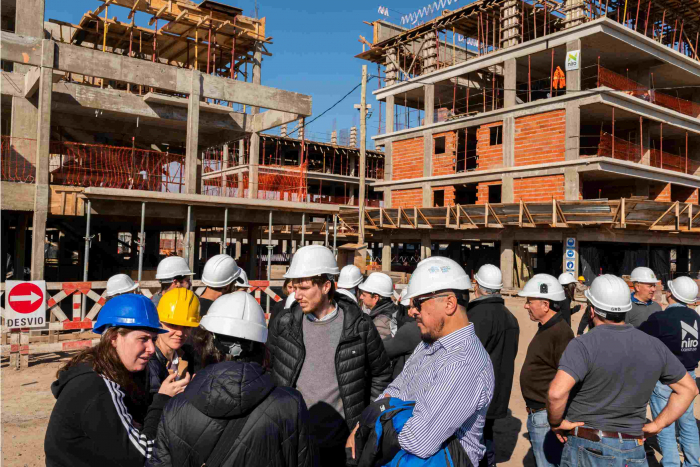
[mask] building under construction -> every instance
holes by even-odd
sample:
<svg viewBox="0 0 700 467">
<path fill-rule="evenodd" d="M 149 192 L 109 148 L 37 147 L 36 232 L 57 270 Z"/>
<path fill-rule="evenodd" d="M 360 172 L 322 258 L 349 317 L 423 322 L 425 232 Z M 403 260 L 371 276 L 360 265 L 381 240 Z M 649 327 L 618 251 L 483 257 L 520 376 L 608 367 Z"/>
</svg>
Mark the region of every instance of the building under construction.
<svg viewBox="0 0 700 467">
<path fill-rule="evenodd" d="M 533 273 L 570 271 L 589 280 L 601 272 L 623 275 L 640 265 L 650 266 L 665 280 L 672 275 L 700 271 L 700 118 L 700 62 L 697 55 L 700 32 L 700 4 L 676 0 L 478 0 L 418 24 L 430 7 L 402 18 L 403 27 L 384 20 L 372 22 L 372 42 L 360 36 L 363 51 L 357 57 L 376 64 L 375 95 L 383 115 L 374 144 L 385 149 L 384 178 L 371 186 L 383 194 L 384 206 L 377 209 L 368 208 L 363 220 L 368 236 L 383 244 L 381 255 L 383 269 L 409 267 L 417 260 L 431 254 L 450 255 L 473 271 L 485 262 L 501 265 L 506 287 L 518 286 Z M 360 230 L 360 220 L 355 212 L 340 216 L 349 228 Z"/>
<path fill-rule="evenodd" d="M 226 250 L 238 259 L 253 278 L 269 279 L 264 261 L 287 264 L 294 246 L 333 237 L 340 205 L 351 207 L 359 205 L 360 153 L 356 128 L 327 138 L 304 138 L 304 118 L 311 115 L 311 97 L 261 85 L 263 57 L 270 57 L 273 41 L 264 19 L 246 17 L 241 9 L 208 0 L 196 4 L 187 0 L 106 0 L 94 11 L 87 11 L 77 25 L 43 15 L 45 0 L 2 1 L 2 225 L 2 277 L 13 279 L 45 279 L 49 281 L 103 281 L 115 273 L 125 273 L 144 281 L 153 279 L 158 262 L 164 255 L 183 254 L 198 273 L 208 257 Z M 367 182 L 383 180 L 384 156 L 380 151 L 366 151 Z M 366 205 L 381 206 L 376 194 L 368 189 Z M 148 27 L 137 26 L 136 17 L 148 20 Z"/>
</svg>

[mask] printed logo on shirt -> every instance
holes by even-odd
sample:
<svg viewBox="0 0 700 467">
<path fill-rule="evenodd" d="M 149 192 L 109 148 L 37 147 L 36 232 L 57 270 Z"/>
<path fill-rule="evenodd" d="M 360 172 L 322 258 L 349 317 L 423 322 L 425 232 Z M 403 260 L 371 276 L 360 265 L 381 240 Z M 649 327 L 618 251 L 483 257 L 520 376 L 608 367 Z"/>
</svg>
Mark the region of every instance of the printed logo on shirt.
<svg viewBox="0 0 700 467">
<path fill-rule="evenodd" d="M 696 320 L 693 327 L 682 321 L 680 322 L 682 331 L 681 344 L 681 351 L 692 351 L 698 348 L 699 343 L 698 339 L 699 337 L 698 324 Z"/>
</svg>

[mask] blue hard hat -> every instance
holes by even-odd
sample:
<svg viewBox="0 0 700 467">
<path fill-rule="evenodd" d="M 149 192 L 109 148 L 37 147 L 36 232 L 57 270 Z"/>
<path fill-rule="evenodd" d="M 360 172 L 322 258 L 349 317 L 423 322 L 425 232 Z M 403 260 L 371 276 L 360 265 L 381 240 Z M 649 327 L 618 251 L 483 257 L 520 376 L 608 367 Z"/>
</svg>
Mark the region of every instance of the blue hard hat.
<svg viewBox="0 0 700 467">
<path fill-rule="evenodd" d="M 144 328 L 159 333 L 164 333 L 169 332 L 162 328 L 155 305 L 146 297 L 142 295 L 132 294 L 123 294 L 115 297 L 108 301 L 101 309 L 94 327 L 93 332 L 101 335 L 108 327 L 123 327 Z"/>
</svg>

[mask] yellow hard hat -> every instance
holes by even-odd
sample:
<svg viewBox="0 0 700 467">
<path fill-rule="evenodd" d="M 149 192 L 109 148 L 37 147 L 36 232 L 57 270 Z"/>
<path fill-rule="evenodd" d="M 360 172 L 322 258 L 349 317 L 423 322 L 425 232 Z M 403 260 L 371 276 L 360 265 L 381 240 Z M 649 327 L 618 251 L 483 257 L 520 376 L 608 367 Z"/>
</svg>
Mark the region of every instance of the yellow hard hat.
<svg viewBox="0 0 700 467">
<path fill-rule="evenodd" d="M 580 281 L 585 281 L 585 280 L 584 276 L 579 276 L 578 279 Z"/>
<path fill-rule="evenodd" d="M 183 288 L 177 288 L 169 291 L 162 296 L 158 306 L 158 312 L 159 318 L 162 323 L 170 324 L 179 326 L 198 327 L 200 322 L 200 303 L 198 298 L 193 291 Z"/>
</svg>

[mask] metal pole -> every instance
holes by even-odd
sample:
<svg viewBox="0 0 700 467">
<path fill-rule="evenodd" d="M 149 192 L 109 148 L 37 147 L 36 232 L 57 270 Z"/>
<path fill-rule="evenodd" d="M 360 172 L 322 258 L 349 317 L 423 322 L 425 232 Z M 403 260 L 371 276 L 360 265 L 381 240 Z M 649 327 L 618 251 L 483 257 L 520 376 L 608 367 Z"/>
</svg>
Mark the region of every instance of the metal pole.
<svg viewBox="0 0 700 467">
<path fill-rule="evenodd" d="M 334 225 L 333 246 L 333 252 L 337 259 L 337 215 L 333 215 Z M 687 151 L 686 152 L 686 166 L 687 164 Z M 686 144 L 686 148 L 687 150 L 687 145 Z M 687 168 L 686 171 L 687 173 Z"/>
<path fill-rule="evenodd" d="M 143 260 L 143 256 L 145 244 L 145 211 L 146 203 L 142 201 L 141 218 L 140 240 L 139 243 L 139 255 L 138 276 L 138 281 L 140 282 L 142 278 Z"/>
<path fill-rule="evenodd" d="M 228 208 L 225 208 L 224 225 L 223 234 L 223 238 L 222 253 L 226 253 L 227 251 L 227 238 L 228 218 Z"/>
<path fill-rule="evenodd" d="M 185 233 L 185 253 L 186 259 L 189 265 L 190 251 L 190 234 L 191 222 L 190 224 L 191 216 L 191 207 L 189 204 L 187 208 L 186 232 Z"/>
<path fill-rule="evenodd" d="M 267 280 L 270 281 L 271 279 L 271 258 L 273 249 L 272 240 L 272 209 L 269 212 L 268 237 L 268 244 L 267 248 L 268 252 L 267 265 Z M 270 311 L 270 297 L 271 296 L 267 295 L 267 301 L 266 312 L 269 313 Z"/>
<path fill-rule="evenodd" d="M 327 215 L 325 218 L 325 247 L 328 248 L 329 244 L 329 224 Z"/>
<path fill-rule="evenodd" d="M 301 234 L 301 247 L 304 247 L 305 245 L 305 213 L 302 213 L 302 217 Z"/>
<path fill-rule="evenodd" d="M 88 281 L 89 257 L 90 245 L 91 207 L 91 200 L 88 199 L 87 204 L 86 234 L 85 235 L 84 263 L 83 279 L 84 283 Z M 81 320 L 85 318 L 86 304 L 86 296 L 83 296 L 81 302 Z"/>
<path fill-rule="evenodd" d="M 360 245 L 364 244 L 364 221 L 365 199 L 366 145 L 366 113 L 367 115 L 366 103 L 367 66 L 363 65 L 362 70 L 362 84 L 361 93 L 360 116 L 360 150 L 359 183 L 359 235 L 358 242 Z"/>
</svg>

